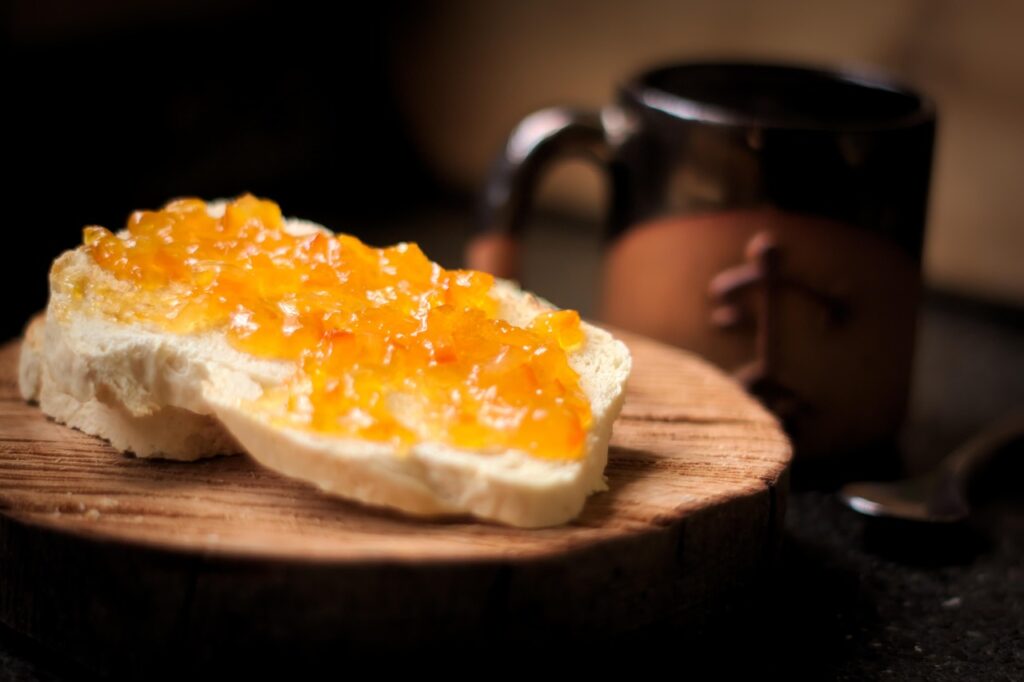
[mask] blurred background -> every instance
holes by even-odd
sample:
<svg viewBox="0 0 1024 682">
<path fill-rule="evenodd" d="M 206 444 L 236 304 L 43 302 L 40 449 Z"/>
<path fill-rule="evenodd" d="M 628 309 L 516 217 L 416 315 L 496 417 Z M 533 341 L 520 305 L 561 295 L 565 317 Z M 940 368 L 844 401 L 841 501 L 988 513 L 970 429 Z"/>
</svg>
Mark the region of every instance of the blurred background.
<svg viewBox="0 0 1024 682">
<path fill-rule="evenodd" d="M 384 0 L 348 10 L 298 2 L 282 3 L 235 0 L 8 0 L 2 15 L 6 79 L 3 201 L 10 244 L 30 236 L 0 274 L 9 302 L 3 336 L 17 335 L 26 317 L 45 304 L 47 265 L 60 251 L 75 246 L 86 223 L 119 228 L 134 208 L 156 207 L 176 195 L 227 196 L 249 191 L 278 200 L 287 214 L 306 216 L 374 243 L 417 239 L 434 258 L 449 266 L 458 264 L 488 167 L 512 125 L 533 109 L 558 103 L 594 108 L 610 101 L 617 83 L 646 66 L 674 59 L 734 57 L 880 67 L 931 95 L 938 103 L 940 122 L 925 263 L 930 288 L 1014 307 L 1024 302 L 1024 205 L 1018 194 L 1024 167 L 1024 4 L 1008 0 L 961 3 L 940 0 L 842 1 L 572 0 L 501 2 Z M 526 281 L 558 303 L 591 313 L 600 256 L 605 187 L 600 173 L 583 162 L 566 162 L 546 179 L 527 241 Z"/>
</svg>

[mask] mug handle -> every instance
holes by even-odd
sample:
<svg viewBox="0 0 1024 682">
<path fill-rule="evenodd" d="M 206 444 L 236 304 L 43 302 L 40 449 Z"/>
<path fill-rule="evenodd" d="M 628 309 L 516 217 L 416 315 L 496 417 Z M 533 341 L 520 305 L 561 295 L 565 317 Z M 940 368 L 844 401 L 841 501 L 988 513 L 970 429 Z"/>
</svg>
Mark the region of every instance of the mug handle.
<svg viewBox="0 0 1024 682">
<path fill-rule="evenodd" d="M 521 274 L 521 233 L 542 173 L 551 163 L 572 156 L 582 156 L 596 161 L 606 169 L 610 147 L 600 114 L 563 107 L 553 107 L 540 110 L 525 117 L 512 131 L 489 176 L 484 193 L 478 234 L 467 245 L 465 257 L 468 268 L 489 272 L 501 278 L 519 279 Z"/>
</svg>

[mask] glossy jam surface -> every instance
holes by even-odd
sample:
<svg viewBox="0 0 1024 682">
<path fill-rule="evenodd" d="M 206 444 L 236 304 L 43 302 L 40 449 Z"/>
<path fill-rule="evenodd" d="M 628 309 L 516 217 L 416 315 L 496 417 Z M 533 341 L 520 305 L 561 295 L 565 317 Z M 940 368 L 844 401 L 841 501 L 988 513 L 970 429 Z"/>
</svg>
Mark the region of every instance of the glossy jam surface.
<svg viewBox="0 0 1024 682">
<path fill-rule="evenodd" d="M 122 321 L 150 324 L 181 334 L 223 329 L 232 345 L 255 356 L 295 361 L 297 370 L 288 384 L 267 391 L 255 407 L 275 420 L 310 430 L 394 443 L 400 450 L 415 442 L 429 441 L 482 452 L 517 449 L 547 460 L 580 458 L 592 413 L 566 354 L 582 346 L 584 338 L 576 311 L 543 312 L 525 329 L 497 319 L 492 276 L 477 271 L 449 271 L 428 260 L 414 243 L 375 249 L 348 235 L 288 232 L 277 204 L 246 195 L 229 204 L 221 218 L 211 218 L 203 201 L 188 199 L 173 202 L 160 211 L 133 213 L 122 235 L 100 227 L 85 228 L 85 250 L 98 265 L 132 287 L 127 293 L 93 290 L 83 295 L 106 314 Z"/>
</svg>

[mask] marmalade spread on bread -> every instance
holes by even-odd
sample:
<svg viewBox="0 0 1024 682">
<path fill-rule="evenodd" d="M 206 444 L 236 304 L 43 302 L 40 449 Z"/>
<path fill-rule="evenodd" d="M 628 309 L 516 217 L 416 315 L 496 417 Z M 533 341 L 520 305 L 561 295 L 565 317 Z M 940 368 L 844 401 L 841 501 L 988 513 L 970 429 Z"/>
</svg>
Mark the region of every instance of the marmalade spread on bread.
<svg viewBox="0 0 1024 682">
<path fill-rule="evenodd" d="M 427 259 L 415 244 L 403 243 L 383 249 L 369 246 L 352 236 L 313 230 L 301 235 L 288 230 L 277 204 L 245 195 L 227 205 L 222 217 L 211 217 L 204 202 L 192 198 L 175 201 L 158 211 L 138 211 L 131 216 L 124 232 L 117 234 L 98 226 L 84 230 L 85 251 L 98 266 L 126 285 L 116 289 L 77 281 L 75 292 L 105 315 L 125 323 L 141 323 L 184 334 L 223 330 L 233 347 L 258 357 L 293 361 L 298 369 L 288 384 L 267 390 L 254 407 L 282 423 L 319 432 L 391 443 L 401 450 L 416 442 L 433 442 L 474 451 L 522 450 L 538 458 L 568 460 L 581 458 L 592 418 L 589 402 L 567 357 L 585 342 L 578 313 L 568 310 L 540 313 L 525 329 L 499 319 L 493 276 L 477 271 L 447 270 Z"/>
</svg>

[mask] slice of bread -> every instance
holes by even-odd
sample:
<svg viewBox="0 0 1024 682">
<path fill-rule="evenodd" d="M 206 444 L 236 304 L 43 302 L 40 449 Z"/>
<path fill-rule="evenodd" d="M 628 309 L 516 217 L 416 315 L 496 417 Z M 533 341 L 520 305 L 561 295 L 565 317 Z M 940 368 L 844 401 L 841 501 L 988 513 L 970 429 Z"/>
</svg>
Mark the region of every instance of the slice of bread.
<svg viewBox="0 0 1024 682">
<path fill-rule="evenodd" d="M 402 452 L 385 443 L 345 438 L 280 425 L 251 405 L 266 389 L 286 381 L 296 369 L 291 363 L 260 358 L 235 350 L 222 331 L 178 335 L 131 321 L 120 320 L 91 304 L 76 282 L 88 281 L 115 292 L 129 287 L 96 265 L 81 248 L 61 255 L 51 272 L 51 295 L 46 315 L 33 321 L 26 331 L 20 360 L 19 383 L 24 399 L 38 401 L 44 412 L 58 421 L 108 440 L 115 448 L 141 456 L 187 460 L 244 450 L 266 467 L 309 482 L 330 493 L 353 500 L 421 515 L 464 513 L 516 526 L 535 527 L 559 524 L 576 517 L 589 494 L 605 488 L 603 476 L 612 424 L 620 410 L 631 360 L 626 346 L 602 330 L 583 322 L 584 344 L 568 356 L 591 406 L 593 418 L 581 459 L 560 461 L 539 458 L 520 451 L 472 452 L 435 443 L 416 443 Z M 498 281 L 493 290 L 501 318 L 521 326 L 552 306 L 506 282 Z M 287 229 L 298 233 L 325 228 L 301 221 L 289 221 Z M 211 215 L 223 210 L 223 205 L 210 204 Z"/>
</svg>

